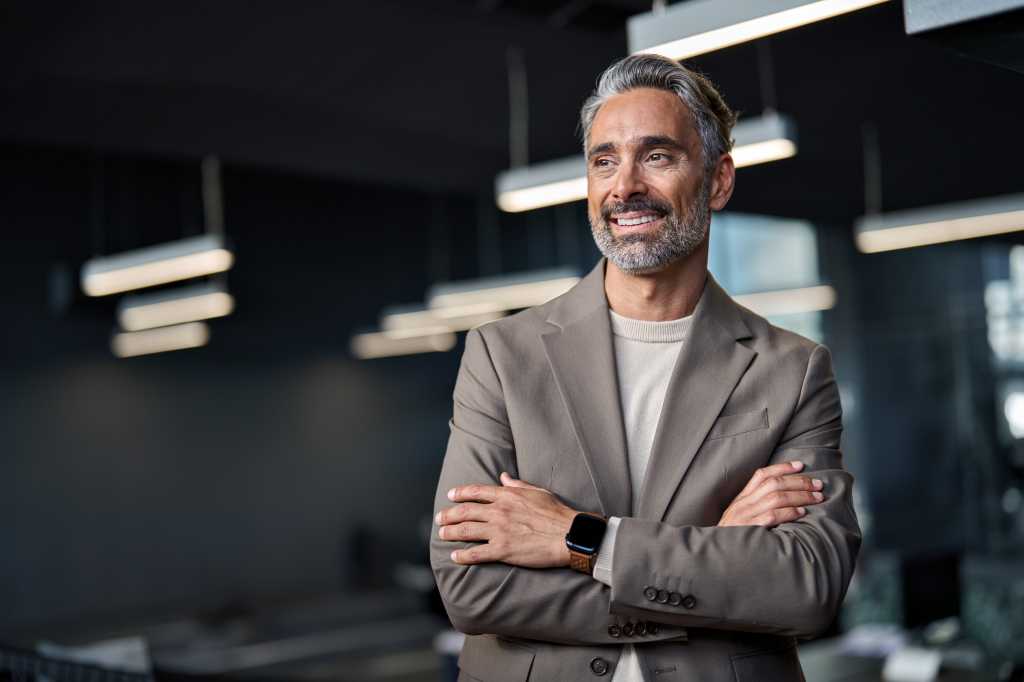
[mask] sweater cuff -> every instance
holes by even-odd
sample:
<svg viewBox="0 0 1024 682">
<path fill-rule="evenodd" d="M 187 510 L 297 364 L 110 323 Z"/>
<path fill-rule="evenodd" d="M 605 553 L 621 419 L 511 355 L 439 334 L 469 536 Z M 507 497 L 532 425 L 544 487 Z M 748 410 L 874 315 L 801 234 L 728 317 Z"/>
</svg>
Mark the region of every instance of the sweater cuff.
<svg viewBox="0 0 1024 682">
<path fill-rule="evenodd" d="M 593 577 L 600 582 L 610 587 L 612 584 L 612 574 L 615 539 L 621 518 L 612 516 L 608 519 L 607 528 L 598 551 L 595 564 L 593 571 Z"/>
</svg>

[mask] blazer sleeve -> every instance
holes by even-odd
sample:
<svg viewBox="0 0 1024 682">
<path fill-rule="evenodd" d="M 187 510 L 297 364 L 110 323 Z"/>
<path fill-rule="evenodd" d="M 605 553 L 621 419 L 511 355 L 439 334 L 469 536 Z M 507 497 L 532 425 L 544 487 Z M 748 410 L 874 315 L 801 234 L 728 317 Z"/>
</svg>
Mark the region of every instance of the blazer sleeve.
<svg viewBox="0 0 1024 682">
<path fill-rule="evenodd" d="M 819 633 L 831 624 L 845 595 L 862 538 L 852 503 L 853 476 L 843 468 L 840 446 L 841 406 L 828 349 L 818 344 L 809 355 L 804 380 L 792 418 L 770 460 L 772 464 L 795 459 L 805 463 L 804 471 L 824 481 L 825 502 L 809 506 L 803 518 L 771 528 L 757 526 L 711 527 L 678 526 L 634 518 L 622 518 L 616 535 L 612 573 L 611 613 L 645 618 L 683 626 L 757 632 L 804 637 Z M 654 594 L 662 589 L 672 598 L 665 602 Z"/>
<path fill-rule="evenodd" d="M 500 562 L 464 566 L 451 561 L 450 552 L 473 544 L 440 540 L 435 524 L 431 534 L 430 561 L 444 605 L 454 628 L 468 634 L 492 634 L 573 645 L 622 644 L 607 633 L 610 620 L 610 589 L 590 577 L 567 568 L 537 569 L 514 567 Z M 434 513 L 452 505 L 445 494 L 453 486 L 474 483 L 498 485 L 501 470 L 517 475 L 514 441 L 499 380 L 480 330 L 469 331 L 454 392 L 453 416 L 450 422 L 450 435 L 435 498 Z M 685 629 L 668 625 L 644 640 L 655 641 L 685 638 Z"/>
</svg>

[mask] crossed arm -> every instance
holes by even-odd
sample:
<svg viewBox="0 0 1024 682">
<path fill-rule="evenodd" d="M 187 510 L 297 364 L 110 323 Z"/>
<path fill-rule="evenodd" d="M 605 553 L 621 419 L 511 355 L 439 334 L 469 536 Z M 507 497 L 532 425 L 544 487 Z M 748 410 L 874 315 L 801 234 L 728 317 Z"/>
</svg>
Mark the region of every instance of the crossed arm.
<svg viewBox="0 0 1024 682">
<path fill-rule="evenodd" d="M 685 627 L 705 627 L 808 636 L 828 625 L 845 593 L 860 537 L 850 498 L 850 475 L 842 469 L 838 443 L 841 430 L 838 398 L 827 352 L 821 346 L 811 354 L 800 400 L 786 436 L 766 467 L 758 471 L 725 513 L 717 527 L 679 526 L 637 519 L 621 519 L 615 542 L 616 553 L 629 559 L 614 562 L 611 589 L 591 577 L 569 570 L 564 536 L 575 512 L 546 491 L 502 473 L 515 470 L 514 448 L 499 384 L 482 337 L 471 331 L 456 386 L 451 434 L 435 502 L 438 526 L 431 542 L 431 560 L 440 591 L 455 627 L 470 634 L 488 633 L 569 644 L 621 643 L 606 633 L 610 615 L 645 618 L 665 625 L 646 641 L 685 638 Z M 644 589 L 662 585 L 696 595 L 696 604 L 685 609 L 649 600 Z M 796 474 L 802 468 L 815 477 Z"/>
</svg>

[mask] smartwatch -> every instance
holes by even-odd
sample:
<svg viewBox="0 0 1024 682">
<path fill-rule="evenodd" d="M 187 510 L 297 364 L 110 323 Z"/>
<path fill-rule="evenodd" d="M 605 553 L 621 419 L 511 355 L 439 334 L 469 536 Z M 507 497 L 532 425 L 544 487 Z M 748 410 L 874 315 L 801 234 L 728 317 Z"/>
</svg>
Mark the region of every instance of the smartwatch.
<svg viewBox="0 0 1024 682">
<path fill-rule="evenodd" d="M 597 553 L 600 547 L 607 528 L 607 520 L 603 517 L 595 514 L 585 513 L 579 513 L 574 518 L 569 531 L 565 537 L 567 547 L 570 553 L 570 568 L 592 576 Z"/>
</svg>

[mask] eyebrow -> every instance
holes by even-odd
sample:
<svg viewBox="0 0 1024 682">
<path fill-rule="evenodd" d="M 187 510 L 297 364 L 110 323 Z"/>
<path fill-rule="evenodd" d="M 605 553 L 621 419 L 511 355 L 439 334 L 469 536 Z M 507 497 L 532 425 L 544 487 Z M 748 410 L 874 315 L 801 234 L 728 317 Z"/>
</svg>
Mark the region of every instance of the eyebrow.
<svg viewBox="0 0 1024 682">
<path fill-rule="evenodd" d="M 664 135 L 652 135 L 650 136 L 644 136 L 638 139 L 638 143 L 642 148 L 661 147 L 666 147 L 685 152 L 685 148 L 682 144 L 671 137 Z M 615 151 L 616 145 L 611 142 L 606 142 L 593 146 L 588 152 L 588 157 L 608 152 Z"/>
<path fill-rule="evenodd" d="M 661 135 L 656 135 L 654 136 L 646 136 L 640 139 L 640 143 L 642 147 L 659 147 L 659 146 L 675 148 L 680 150 L 684 149 L 682 144 L 669 136 Z"/>
</svg>

